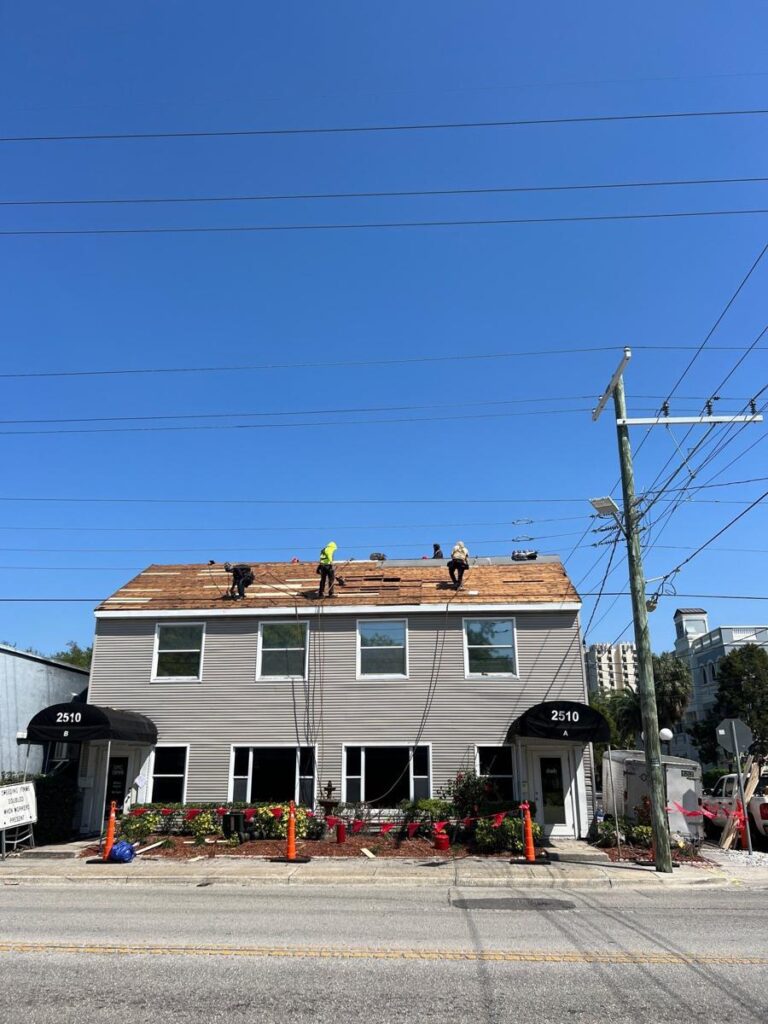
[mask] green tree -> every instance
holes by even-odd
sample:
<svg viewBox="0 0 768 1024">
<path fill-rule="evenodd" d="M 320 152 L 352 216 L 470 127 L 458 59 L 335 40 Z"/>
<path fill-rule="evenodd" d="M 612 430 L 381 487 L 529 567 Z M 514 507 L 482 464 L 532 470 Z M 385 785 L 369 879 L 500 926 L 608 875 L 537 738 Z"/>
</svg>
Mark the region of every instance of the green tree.
<svg viewBox="0 0 768 1024">
<path fill-rule="evenodd" d="M 768 654 L 765 649 L 754 644 L 748 644 L 731 652 L 718 663 L 716 678 L 718 687 L 715 705 L 706 718 L 694 731 L 694 739 L 703 760 L 713 762 L 717 760 L 718 750 L 715 734 L 716 725 L 724 718 L 740 718 L 748 725 L 754 735 L 753 753 L 763 756 L 768 755 Z"/>
<path fill-rule="evenodd" d="M 75 641 L 69 641 L 66 645 L 66 649 L 51 654 L 50 657 L 56 660 L 68 663 L 74 666 L 89 669 L 90 669 L 93 652 L 93 646 L 82 647 Z"/>
<path fill-rule="evenodd" d="M 669 651 L 653 656 L 653 670 L 659 727 L 670 727 L 678 723 L 682 718 L 692 692 L 692 682 L 690 672 L 686 664 Z M 606 700 L 611 713 L 611 719 L 618 743 L 622 745 L 633 745 L 642 731 L 642 720 L 640 698 L 636 691 L 625 690 L 610 695 Z"/>
</svg>

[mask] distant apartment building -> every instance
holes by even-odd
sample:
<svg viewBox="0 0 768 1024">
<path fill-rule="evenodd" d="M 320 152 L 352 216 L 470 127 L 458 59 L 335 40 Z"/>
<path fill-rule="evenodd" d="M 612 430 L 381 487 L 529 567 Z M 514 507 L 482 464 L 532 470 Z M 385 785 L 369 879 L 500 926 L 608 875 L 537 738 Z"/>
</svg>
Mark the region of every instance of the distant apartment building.
<svg viewBox="0 0 768 1024">
<path fill-rule="evenodd" d="M 693 684 L 692 696 L 682 721 L 676 728 L 673 753 L 683 756 L 698 756 L 696 748 L 692 745 L 689 733 L 694 724 L 704 720 L 716 701 L 718 685 L 716 675 L 718 662 L 732 651 L 749 644 L 761 645 L 768 653 L 768 625 L 721 626 L 710 630 L 706 610 L 699 608 L 680 608 L 673 614 L 676 632 L 675 654 L 689 665 Z"/>
<path fill-rule="evenodd" d="M 612 644 L 608 643 L 597 643 L 585 648 L 585 661 L 588 687 L 589 693 L 598 692 L 608 693 L 636 689 L 637 681 L 637 657 L 635 645 L 631 643 Z"/>
</svg>

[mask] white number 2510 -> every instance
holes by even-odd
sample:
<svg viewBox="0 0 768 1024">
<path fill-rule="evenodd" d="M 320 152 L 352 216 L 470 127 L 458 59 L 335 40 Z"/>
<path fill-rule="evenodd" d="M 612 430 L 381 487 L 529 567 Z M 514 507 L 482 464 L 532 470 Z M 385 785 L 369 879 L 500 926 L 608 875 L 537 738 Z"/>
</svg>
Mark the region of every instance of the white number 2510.
<svg viewBox="0 0 768 1024">
<path fill-rule="evenodd" d="M 551 711 L 551 721 L 567 722 L 571 722 L 575 723 L 579 721 L 579 711 L 575 710 L 571 711 L 558 710 L 556 709 Z"/>
</svg>

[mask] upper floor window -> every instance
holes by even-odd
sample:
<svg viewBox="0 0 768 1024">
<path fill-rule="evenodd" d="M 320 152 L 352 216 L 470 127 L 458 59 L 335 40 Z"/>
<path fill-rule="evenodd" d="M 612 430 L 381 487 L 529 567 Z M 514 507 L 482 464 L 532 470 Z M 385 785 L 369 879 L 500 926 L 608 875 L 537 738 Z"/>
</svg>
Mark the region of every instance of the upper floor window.
<svg viewBox="0 0 768 1024">
<path fill-rule="evenodd" d="M 480 618 L 464 620 L 465 660 L 467 676 L 502 675 L 517 675 L 517 667 L 515 629 L 515 620 L 511 618 Z"/>
<path fill-rule="evenodd" d="M 156 631 L 155 652 L 153 679 L 177 679 L 197 681 L 201 678 L 204 634 L 204 624 L 174 623 L 172 624 L 158 624 Z"/>
<path fill-rule="evenodd" d="M 406 677 L 408 673 L 407 650 L 407 624 L 405 619 L 382 619 L 358 621 L 358 676 L 363 677 Z"/>
<path fill-rule="evenodd" d="M 259 656 L 257 674 L 258 678 L 288 679 L 293 678 L 305 679 L 307 674 L 308 630 L 308 623 L 292 621 L 290 622 L 262 622 L 260 628 Z"/>
</svg>

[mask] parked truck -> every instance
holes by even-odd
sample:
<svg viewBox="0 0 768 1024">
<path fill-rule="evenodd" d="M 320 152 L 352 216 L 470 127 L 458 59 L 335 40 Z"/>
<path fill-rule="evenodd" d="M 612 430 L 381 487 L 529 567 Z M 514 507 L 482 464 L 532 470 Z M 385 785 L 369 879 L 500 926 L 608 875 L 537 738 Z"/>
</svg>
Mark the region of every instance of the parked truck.
<svg viewBox="0 0 768 1024">
<path fill-rule="evenodd" d="M 728 818 L 733 812 L 739 797 L 737 774 L 733 773 L 721 777 L 711 791 L 704 791 L 702 798 L 702 807 L 714 815 L 714 819 L 705 817 L 705 830 L 711 835 L 718 834 L 727 822 Z M 768 838 L 768 774 L 762 774 L 753 796 L 748 802 L 748 816 L 753 836 Z M 747 777 L 743 775 L 743 782 L 746 786 Z"/>
</svg>

